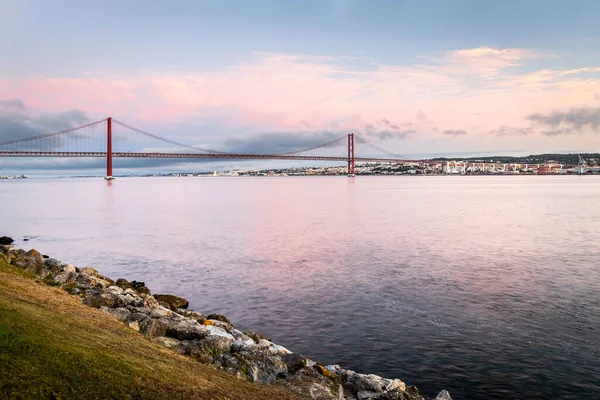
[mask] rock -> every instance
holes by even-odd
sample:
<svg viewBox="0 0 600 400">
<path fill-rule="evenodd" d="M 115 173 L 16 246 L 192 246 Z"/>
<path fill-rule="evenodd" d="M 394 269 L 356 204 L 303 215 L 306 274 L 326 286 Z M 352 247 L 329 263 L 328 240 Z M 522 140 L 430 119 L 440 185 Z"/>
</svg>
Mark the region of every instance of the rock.
<svg viewBox="0 0 600 400">
<path fill-rule="evenodd" d="M 56 259 L 52 258 L 48 258 L 44 260 L 44 261 L 46 268 L 53 270 L 58 270 L 63 268 L 64 263 Z"/>
<path fill-rule="evenodd" d="M 31 239 L 27 238 L 24 238 L 23 241 L 28 241 Z"/>
<path fill-rule="evenodd" d="M 214 313 L 207 316 L 208 321 L 209 320 L 214 320 L 224 322 L 228 324 L 231 324 L 229 320 L 224 316 L 218 313 Z"/>
<path fill-rule="evenodd" d="M 114 316 L 119 320 L 123 322 L 127 319 L 127 317 L 130 313 L 127 309 L 121 308 L 111 308 L 104 306 L 100 306 L 100 310 L 106 313 Z"/>
<path fill-rule="evenodd" d="M 64 271 L 54 276 L 54 281 L 61 284 L 70 283 L 75 282 L 77 276 L 76 273 Z"/>
<path fill-rule="evenodd" d="M 113 307 L 115 303 L 115 299 L 112 295 L 105 293 L 100 294 L 92 294 L 87 296 L 82 302 L 90 307 L 99 308 L 103 306 L 108 307 Z"/>
<path fill-rule="evenodd" d="M 152 308 L 150 312 L 150 316 L 153 318 L 161 318 L 172 317 L 174 313 L 170 310 L 162 306 L 159 305 L 153 308 Z"/>
<path fill-rule="evenodd" d="M 220 327 L 216 326 L 209 326 L 211 325 L 205 327 L 209 331 L 210 335 L 223 337 L 233 341 L 234 339 L 235 338 L 224 329 Z"/>
<path fill-rule="evenodd" d="M 0 252 L 4 254 L 10 253 L 9 252 L 14 250 L 14 246 L 12 245 L 0 245 Z"/>
<path fill-rule="evenodd" d="M 166 334 L 166 328 L 164 324 L 160 321 L 152 318 L 149 318 L 144 320 L 144 321 L 140 323 L 140 332 L 144 334 L 147 338 L 164 337 Z"/>
<path fill-rule="evenodd" d="M 183 320 L 174 321 L 170 319 L 162 318 L 158 320 L 164 324 L 166 328 L 166 332 L 165 336 L 174 338 L 180 340 L 199 340 L 204 338 L 210 334 L 207 329 L 196 323 L 193 324 L 189 321 L 181 321 Z"/>
<path fill-rule="evenodd" d="M 144 300 L 137 295 L 132 289 L 125 289 L 122 294 L 121 294 L 116 297 L 116 301 L 115 306 L 118 307 L 124 307 L 128 306 L 141 307 L 144 305 Z"/>
<path fill-rule="evenodd" d="M 318 373 L 322 375 L 326 378 L 336 383 L 337 384 L 341 383 L 341 379 L 338 375 L 327 368 L 323 365 L 318 363 L 311 368 L 314 368 Z"/>
<path fill-rule="evenodd" d="M 33 249 L 27 252 L 19 251 L 11 252 L 12 264 L 13 265 L 23 269 L 28 272 L 40 278 L 45 278 L 49 273 L 45 267 L 44 260 L 39 252 Z"/>
<path fill-rule="evenodd" d="M 42 257 L 41 253 L 34 249 L 31 249 L 25 253 L 26 255 L 40 259 L 43 261 L 44 261 L 43 257 Z"/>
<path fill-rule="evenodd" d="M 146 286 L 141 286 L 137 288 L 134 289 L 140 294 L 142 294 L 150 296 L 151 294 L 151 293 L 150 289 Z"/>
<path fill-rule="evenodd" d="M 108 286 L 110 287 L 106 288 L 106 292 L 110 294 L 115 297 L 116 297 L 122 294 L 123 290 L 123 289 L 117 286 Z"/>
<path fill-rule="evenodd" d="M 10 245 L 15 241 L 12 238 L 5 236 L 1 236 L 0 239 L 0 245 Z"/>
<path fill-rule="evenodd" d="M 85 267 L 80 270 L 81 273 L 84 273 L 92 277 L 99 278 L 103 277 L 102 276 L 97 270 L 91 267 Z"/>
<path fill-rule="evenodd" d="M 132 288 L 132 285 L 126 280 L 122 278 L 118 278 L 115 284 L 120 287 L 125 289 L 126 288 Z"/>
<path fill-rule="evenodd" d="M 272 383 L 276 381 L 278 377 L 284 377 L 287 373 L 287 369 L 286 364 L 282 361 L 280 357 L 268 357 L 263 355 L 246 359 L 247 369 L 247 376 L 250 381 L 261 383 Z"/>
<path fill-rule="evenodd" d="M 371 374 L 360 374 L 350 370 L 341 370 L 336 371 L 341 377 L 344 388 L 350 392 L 354 393 L 363 392 L 369 392 L 382 393 L 390 391 L 391 392 L 404 392 L 406 388 L 405 384 L 401 381 L 397 379 L 394 380 L 383 378 L 379 376 Z"/>
<path fill-rule="evenodd" d="M 444 390 L 443 390 L 432 400 L 452 400 L 452 399 L 448 391 Z"/>
<path fill-rule="evenodd" d="M 76 267 L 72 265 L 69 264 L 65 264 L 62 266 L 63 270 L 63 271 L 68 272 L 76 273 L 77 271 Z"/>
<path fill-rule="evenodd" d="M 218 356 L 224 353 L 229 353 L 231 348 L 232 340 L 228 338 L 220 336 L 214 335 L 210 335 L 203 339 L 196 342 L 196 346 L 190 349 L 190 357 L 202 359 L 201 355 L 206 355 L 212 357 Z"/>
<path fill-rule="evenodd" d="M 294 374 L 301 369 L 307 367 L 308 363 L 308 357 L 300 354 L 285 354 L 281 356 L 282 361 L 286 364 L 289 374 Z"/>
<path fill-rule="evenodd" d="M 137 289 L 145 286 L 145 283 L 140 281 L 134 281 L 136 280 L 130 282 L 131 286 L 133 289 Z"/>
<path fill-rule="evenodd" d="M 207 320 L 206 315 L 192 311 L 186 310 L 187 309 L 176 308 L 178 309 L 174 310 L 175 312 L 187 318 L 193 319 L 194 320 L 201 324 L 202 324 Z"/>
<path fill-rule="evenodd" d="M 259 343 L 263 338 L 262 334 L 255 332 L 247 330 L 247 331 L 242 332 L 246 335 L 251 338 L 257 343 Z"/>
<path fill-rule="evenodd" d="M 42 254 L 42 257 L 45 259 L 49 259 L 50 257 L 48 255 L 44 254 Z"/>
<path fill-rule="evenodd" d="M 261 339 L 258 344 L 259 348 L 266 351 L 268 355 L 276 355 L 291 354 L 291 351 L 290 351 L 284 347 L 273 343 L 268 340 L 264 339 Z"/>
<path fill-rule="evenodd" d="M 257 349 L 257 344 L 251 339 L 249 338 L 245 340 L 241 340 L 237 339 L 233 341 L 231 347 L 231 351 L 236 353 L 239 352 L 252 352 Z"/>
<path fill-rule="evenodd" d="M 180 309 L 187 309 L 190 303 L 185 299 L 177 296 L 166 294 L 156 294 L 153 296 L 159 303 L 166 303 L 169 309 L 173 310 Z"/>
</svg>

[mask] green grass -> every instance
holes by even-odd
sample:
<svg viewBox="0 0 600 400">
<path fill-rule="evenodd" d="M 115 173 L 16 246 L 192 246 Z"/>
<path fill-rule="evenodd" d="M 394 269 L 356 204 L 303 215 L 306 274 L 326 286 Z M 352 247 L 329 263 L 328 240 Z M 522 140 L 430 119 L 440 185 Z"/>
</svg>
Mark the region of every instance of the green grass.
<svg viewBox="0 0 600 400">
<path fill-rule="evenodd" d="M 276 386 L 259 385 L 242 381 L 223 372 L 174 354 L 154 344 L 108 315 L 83 305 L 77 297 L 71 296 L 62 289 L 38 283 L 18 269 L 0 261 L 0 398 L 15 399 L 262 399 L 302 399 Z"/>
</svg>

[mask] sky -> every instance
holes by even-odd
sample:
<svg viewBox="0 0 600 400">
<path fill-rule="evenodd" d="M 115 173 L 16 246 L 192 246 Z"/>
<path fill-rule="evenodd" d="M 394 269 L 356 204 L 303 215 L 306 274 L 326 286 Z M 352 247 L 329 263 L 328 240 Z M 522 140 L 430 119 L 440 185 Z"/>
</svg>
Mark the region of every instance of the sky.
<svg viewBox="0 0 600 400">
<path fill-rule="evenodd" d="M 272 0 L 170 1 L 0 0 L 2 14 L 0 55 L 0 141 L 46 133 L 111 116 L 143 130 L 189 144 L 218 149 L 251 150 L 257 146 L 289 149 L 353 131 L 385 149 L 410 157 L 445 155 L 499 154 L 512 155 L 551 152 L 600 152 L 600 2 L 596 0 L 506 0 L 502 1 L 464 0 Z M 0 160 L 0 170 L 82 170 L 101 167 L 101 160 Z M 199 164 L 151 164 L 139 168 L 201 169 Z M 258 165 L 243 163 L 220 163 L 218 168 Z M 135 164 L 123 164 L 124 170 L 135 169 Z"/>
</svg>

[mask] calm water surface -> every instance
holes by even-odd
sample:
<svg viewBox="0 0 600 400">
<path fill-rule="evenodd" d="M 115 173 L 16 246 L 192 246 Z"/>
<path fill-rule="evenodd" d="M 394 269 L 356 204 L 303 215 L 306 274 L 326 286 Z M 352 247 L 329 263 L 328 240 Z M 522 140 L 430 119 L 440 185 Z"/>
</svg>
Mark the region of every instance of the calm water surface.
<svg viewBox="0 0 600 400">
<path fill-rule="evenodd" d="M 193 310 L 225 313 L 236 325 L 270 335 L 275 342 L 325 363 L 337 363 L 346 368 L 393 377 L 418 386 L 428 397 L 446 387 L 455 399 L 600 399 L 600 177 L 494 177 L 430 177 L 146 178 L 122 178 L 109 183 L 96 179 L 21 180 L 0 182 L 0 232 L 19 239 L 18 243 L 80 266 L 92 265 L 111 277 L 144 280 L 154 293 L 168 292 L 189 298 Z"/>
</svg>

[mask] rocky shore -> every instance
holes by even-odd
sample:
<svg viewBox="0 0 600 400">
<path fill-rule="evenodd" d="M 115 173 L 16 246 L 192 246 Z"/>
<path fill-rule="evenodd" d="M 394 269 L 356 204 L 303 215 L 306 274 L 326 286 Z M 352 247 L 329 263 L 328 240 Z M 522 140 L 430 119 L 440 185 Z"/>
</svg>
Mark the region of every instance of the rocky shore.
<svg viewBox="0 0 600 400">
<path fill-rule="evenodd" d="M 213 366 L 248 381 L 270 384 L 276 383 L 313 399 L 323 400 L 336 399 L 359 400 L 375 399 L 384 400 L 424 400 L 416 387 L 407 385 L 399 379 L 388 379 L 375 375 L 359 373 L 342 368 L 338 365 L 323 365 L 303 355 L 295 354 L 256 332 L 239 330 L 222 314 L 206 315 L 189 309 L 188 300 L 169 294 L 152 294 L 149 288 L 142 282 L 119 279 L 115 281 L 90 267 L 79 268 L 41 254 L 34 249 L 27 251 L 13 247 L 11 238 L 4 236 L 0 239 L 0 260 L 26 271 L 45 284 L 60 287 L 89 306 L 97 308 L 113 316 L 152 341 L 176 353 Z M 451 400 L 449 393 L 443 389 L 434 400 Z"/>
</svg>

